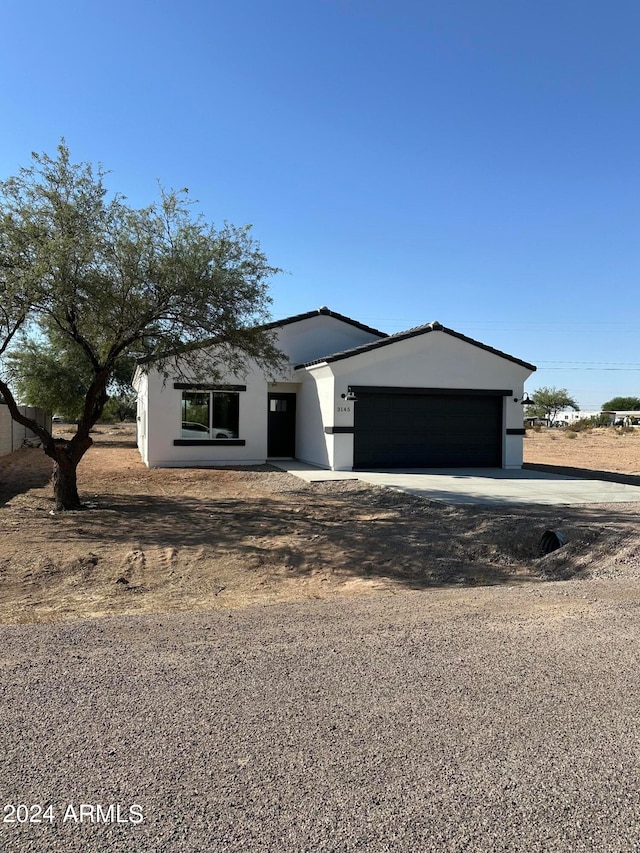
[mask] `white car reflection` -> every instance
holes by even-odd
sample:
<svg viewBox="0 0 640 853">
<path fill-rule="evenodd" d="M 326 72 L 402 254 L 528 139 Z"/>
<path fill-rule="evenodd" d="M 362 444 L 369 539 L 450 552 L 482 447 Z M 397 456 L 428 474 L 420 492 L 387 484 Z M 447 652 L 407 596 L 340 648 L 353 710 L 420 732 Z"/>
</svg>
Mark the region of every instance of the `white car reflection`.
<svg viewBox="0 0 640 853">
<path fill-rule="evenodd" d="M 231 439 L 236 437 L 235 433 L 231 430 L 225 428 L 213 427 L 210 432 L 208 427 L 200 423 L 187 421 L 182 421 L 181 438 L 202 438 L 225 439 Z"/>
</svg>

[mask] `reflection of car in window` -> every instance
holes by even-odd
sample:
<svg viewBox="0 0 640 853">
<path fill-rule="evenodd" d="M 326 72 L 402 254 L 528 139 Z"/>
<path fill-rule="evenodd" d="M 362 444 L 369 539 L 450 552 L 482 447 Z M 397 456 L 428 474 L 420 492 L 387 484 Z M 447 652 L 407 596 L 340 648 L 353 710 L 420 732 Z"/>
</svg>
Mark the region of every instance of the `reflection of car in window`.
<svg viewBox="0 0 640 853">
<path fill-rule="evenodd" d="M 197 434 L 208 433 L 209 431 L 208 427 L 201 423 L 186 421 L 182 421 L 182 430 L 192 432 Z"/>
<path fill-rule="evenodd" d="M 223 428 L 213 427 L 210 432 L 208 427 L 200 423 L 188 421 L 182 421 L 182 427 L 181 434 L 182 438 L 197 438 L 210 437 L 216 439 L 230 439 L 236 437 L 234 431 Z"/>
</svg>

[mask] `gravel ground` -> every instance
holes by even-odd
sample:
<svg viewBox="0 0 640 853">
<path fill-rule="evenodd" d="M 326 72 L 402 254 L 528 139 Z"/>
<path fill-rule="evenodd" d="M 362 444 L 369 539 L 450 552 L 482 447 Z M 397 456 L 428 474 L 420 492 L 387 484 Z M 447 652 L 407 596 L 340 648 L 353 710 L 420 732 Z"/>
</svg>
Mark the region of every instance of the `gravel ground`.
<svg viewBox="0 0 640 853">
<path fill-rule="evenodd" d="M 52 822 L 1 825 L 0 850 L 15 853 L 94 851 L 209 853 L 213 851 L 568 851 L 637 851 L 640 846 L 640 707 L 639 678 L 640 594 L 635 580 L 623 591 L 610 580 L 575 581 L 459 590 L 445 589 L 331 602 L 314 602 L 192 615 L 128 616 L 44 625 L 0 627 L 1 782 L 5 804 L 51 804 Z M 98 806 L 120 805 L 121 824 L 90 822 Z M 84 822 L 74 820 L 84 802 Z"/>
</svg>

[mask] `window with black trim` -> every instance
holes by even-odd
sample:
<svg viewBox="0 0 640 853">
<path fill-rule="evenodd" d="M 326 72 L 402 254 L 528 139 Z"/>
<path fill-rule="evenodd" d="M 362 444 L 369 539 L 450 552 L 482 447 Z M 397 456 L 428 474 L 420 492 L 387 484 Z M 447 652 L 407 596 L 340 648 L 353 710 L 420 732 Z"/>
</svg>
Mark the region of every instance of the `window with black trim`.
<svg viewBox="0 0 640 853">
<path fill-rule="evenodd" d="M 234 439 L 238 437 L 239 431 L 239 396 L 238 392 L 210 391 L 183 391 L 181 405 L 181 439 Z"/>
</svg>

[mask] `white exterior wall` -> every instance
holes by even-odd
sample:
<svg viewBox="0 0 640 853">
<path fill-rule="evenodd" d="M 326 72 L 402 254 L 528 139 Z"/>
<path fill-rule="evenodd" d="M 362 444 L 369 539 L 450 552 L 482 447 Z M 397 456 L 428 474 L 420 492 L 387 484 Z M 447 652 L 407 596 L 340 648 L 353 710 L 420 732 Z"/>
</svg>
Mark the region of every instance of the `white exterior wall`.
<svg viewBox="0 0 640 853">
<path fill-rule="evenodd" d="M 557 413 L 555 420 L 557 421 L 561 421 L 570 423 L 578 420 L 591 418 L 593 417 L 597 417 L 603 414 L 602 410 L 598 410 L 596 411 L 562 411 Z M 617 417 L 619 416 L 615 413 L 612 413 Z"/>
<path fill-rule="evenodd" d="M 244 446 L 230 445 L 174 445 L 174 440 L 181 440 L 181 410 L 182 390 L 173 388 L 173 380 L 163 381 L 163 377 L 155 370 L 148 372 L 148 386 L 146 422 L 146 457 L 142 459 L 151 467 L 194 467 L 206 465 L 259 464 L 265 461 L 267 454 L 267 421 L 268 411 L 267 398 L 268 388 L 267 381 L 260 371 L 255 371 L 244 377 L 227 377 L 217 380 L 215 384 L 246 384 L 247 391 L 239 392 L 239 439 L 246 441 Z"/>
<path fill-rule="evenodd" d="M 302 379 L 297 399 L 296 455 L 299 460 L 324 467 L 331 468 L 333 464 L 333 437 L 324 433 L 324 425 L 330 423 L 332 417 L 334 376 L 328 365 L 314 367 L 313 372 L 297 371 L 296 378 Z"/>
<path fill-rule="evenodd" d="M 148 464 L 148 449 L 147 445 L 148 425 L 148 375 L 138 368 L 135 373 L 132 384 L 137 393 L 136 441 L 143 463 Z"/>
<path fill-rule="evenodd" d="M 332 364 L 336 377 L 342 376 L 345 385 L 362 385 L 473 389 L 499 388 L 510 389 L 516 383 L 522 384 L 531 373 L 529 369 L 440 331 L 433 331 L 378 348 L 354 358 L 337 361 Z"/>
<path fill-rule="evenodd" d="M 325 436 L 322 421 L 323 416 L 331 417 L 333 395 L 324 384 L 320 392 L 313 381 L 303 384 L 290 382 L 290 373 L 268 378 L 257 368 L 246 377 L 223 376 L 214 383 L 247 385 L 247 390 L 239 393 L 239 438 L 245 441 L 245 446 L 230 445 L 174 446 L 173 442 L 181 436 L 181 389 L 174 389 L 172 378 L 164 382 L 158 371 L 150 370 L 146 375 L 138 368 L 133 384 L 138 393 L 138 444 L 142 459 L 150 467 L 185 467 L 202 465 L 261 464 L 267 459 L 268 417 L 268 392 L 296 392 L 296 441 L 298 458 L 321 459 L 317 464 L 330 467 L 332 463 L 332 436 Z M 350 348 L 379 339 L 377 335 L 358 328 L 328 315 L 319 314 L 307 319 L 286 325 L 277 330 L 277 344 L 288 355 L 291 365 L 316 359 L 320 356 Z M 334 381 L 329 371 L 329 383 Z"/>
<path fill-rule="evenodd" d="M 358 403 L 345 400 L 349 385 L 358 383 L 347 382 L 341 375 L 334 371 L 335 379 L 333 390 L 332 411 L 328 414 L 327 425 L 337 427 L 352 427 L 354 422 L 354 408 Z M 336 433 L 331 436 L 333 447 L 333 470 L 351 470 L 353 466 L 354 442 L 354 433 Z M 400 384 L 396 378 L 396 384 Z"/>
<path fill-rule="evenodd" d="M 443 332 L 433 330 L 391 343 L 358 355 L 328 363 L 321 363 L 278 377 L 265 377 L 258 368 L 245 377 L 224 376 L 214 383 L 246 385 L 246 392 L 240 392 L 239 437 L 246 445 L 173 445 L 181 435 L 181 392 L 152 369 L 146 376 L 138 371 L 134 382 L 138 395 L 138 443 L 143 460 L 148 466 L 169 467 L 263 463 L 267 458 L 268 414 L 268 392 L 296 392 L 296 457 L 303 461 L 336 470 L 351 470 L 353 463 L 354 437 L 352 433 L 325 433 L 325 427 L 353 427 L 355 402 L 345 401 L 349 386 L 403 387 L 493 390 L 509 390 L 512 394 L 503 398 L 503 468 L 517 468 L 522 466 L 523 435 L 506 435 L 507 429 L 521 430 L 523 426 L 522 396 L 524 382 L 532 371 L 528 368 Z M 279 347 L 289 356 L 291 366 L 382 339 L 376 335 L 324 314 L 283 326 L 277 331 Z"/>
<path fill-rule="evenodd" d="M 379 336 L 351 325 L 331 316 L 319 314 L 305 320 L 285 325 L 278 330 L 277 339 L 279 348 L 287 355 L 292 366 L 305 363 L 374 341 L 380 340 Z"/>
<path fill-rule="evenodd" d="M 327 367 L 335 376 L 333 391 L 333 412 L 329 412 L 325 406 L 324 426 L 353 426 L 355 403 L 347 403 L 341 396 L 351 386 L 363 385 L 389 387 L 456 388 L 462 389 L 509 390 L 513 393 L 504 398 L 503 415 L 503 468 L 518 468 L 522 466 L 523 450 L 523 435 L 506 435 L 506 429 L 523 429 L 523 411 L 521 403 L 524 382 L 531 373 L 529 369 L 444 333 L 434 331 L 391 344 L 351 358 L 330 363 Z M 337 470 L 349 470 L 353 463 L 353 434 L 336 434 L 326 437 L 332 440 L 333 452 L 327 454 L 328 462 L 308 458 L 316 464 L 324 464 Z M 314 376 L 318 368 L 312 367 L 305 371 Z"/>
<path fill-rule="evenodd" d="M 506 429 L 523 429 L 524 410 L 520 402 L 523 396 L 523 381 L 519 387 L 513 387 L 514 396 L 504 398 L 505 402 L 503 410 L 503 417 L 505 422 L 503 436 L 503 469 L 518 469 L 522 467 L 523 461 L 523 435 L 506 435 Z"/>
</svg>

